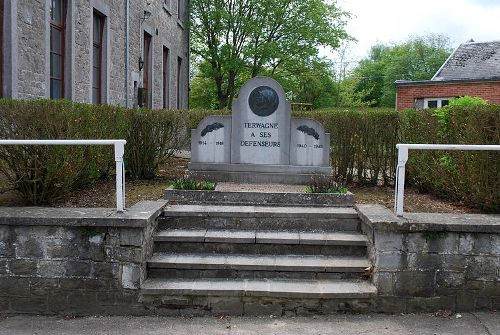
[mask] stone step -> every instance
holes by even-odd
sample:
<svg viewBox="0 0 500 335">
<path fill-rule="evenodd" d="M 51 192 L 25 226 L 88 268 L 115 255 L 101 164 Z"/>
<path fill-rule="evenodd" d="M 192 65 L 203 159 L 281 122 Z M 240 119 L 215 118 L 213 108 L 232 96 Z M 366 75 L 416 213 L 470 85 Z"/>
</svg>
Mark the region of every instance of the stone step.
<svg viewBox="0 0 500 335">
<path fill-rule="evenodd" d="M 311 272 L 356 272 L 360 273 L 370 266 L 368 259 L 361 257 L 310 256 L 268 255 L 235 255 L 213 254 L 167 254 L 159 253 L 152 256 L 148 263 L 148 268 L 189 269 L 219 269 L 238 270 L 298 272 L 298 271 Z"/>
<path fill-rule="evenodd" d="M 173 205 L 165 207 L 164 216 L 171 217 L 232 217 L 230 218 L 238 217 L 249 218 L 247 217 L 266 218 L 297 218 L 330 219 L 334 218 L 341 219 L 357 219 L 358 215 L 355 209 L 350 207 L 279 207 L 257 206 L 225 206 L 203 205 Z"/>
<path fill-rule="evenodd" d="M 223 269 L 182 269 L 160 268 L 153 268 L 149 267 L 147 273 L 149 278 L 176 279 L 196 279 L 200 278 L 221 279 L 284 279 L 307 280 L 334 280 L 357 279 L 362 279 L 362 274 L 358 272 L 317 272 L 295 271 L 259 271 L 245 270 Z"/>
<path fill-rule="evenodd" d="M 314 255 L 337 256 L 366 256 L 367 250 L 367 246 L 345 245 L 321 245 L 291 244 L 278 244 L 234 243 L 188 242 L 164 242 L 158 241 L 154 243 L 154 251 L 165 253 L 192 253 L 194 252 L 208 254 L 239 254 L 262 255 Z"/>
<path fill-rule="evenodd" d="M 326 206 L 331 207 L 353 207 L 354 203 L 354 197 L 353 193 L 339 194 L 305 193 L 305 185 L 281 185 L 263 184 L 261 185 L 218 183 L 215 191 L 192 190 L 175 190 L 169 187 L 164 194 L 164 199 L 168 200 L 171 204 L 193 204 L 201 205 L 205 204 L 219 205 L 223 204 L 228 205 L 248 205 L 271 206 L 318 206 L 322 207 Z"/>
<path fill-rule="evenodd" d="M 309 299 L 366 299 L 376 295 L 376 288 L 369 282 L 357 280 L 304 280 L 256 279 L 252 280 L 248 279 L 229 279 L 225 280 L 203 279 L 172 279 L 148 278 L 141 286 L 141 294 L 146 295 L 199 296 L 237 296 L 260 297 L 292 298 Z"/>
<path fill-rule="evenodd" d="M 265 230 L 300 230 L 305 231 L 312 230 L 335 231 L 359 231 L 360 223 L 357 212 L 352 207 L 277 207 L 255 206 L 224 206 L 202 205 L 173 205 L 166 208 L 162 216 L 158 220 L 159 229 L 175 228 L 192 229 L 208 228 L 215 229 Z"/>
<path fill-rule="evenodd" d="M 286 254 L 293 255 L 316 255 L 339 256 L 365 256 L 367 240 L 364 235 L 354 232 L 321 232 L 273 231 L 237 230 L 189 229 L 167 229 L 158 232 L 154 239 L 154 252 L 175 253 L 192 253 L 195 249 L 197 253 L 220 254 L 241 254 L 264 255 L 269 254 L 282 255 Z"/>
<path fill-rule="evenodd" d="M 218 243 L 247 244 L 281 244 L 304 245 L 314 245 L 318 246 L 323 245 L 362 246 L 367 246 L 367 238 L 363 235 L 359 233 L 347 232 L 335 232 L 313 231 L 306 232 L 294 231 L 266 231 L 244 230 L 225 230 L 203 229 L 194 230 L 186 229 L 166 229 L 158 232 L 154 238 L 154 242 L 195 242 Z"/>
</svg>

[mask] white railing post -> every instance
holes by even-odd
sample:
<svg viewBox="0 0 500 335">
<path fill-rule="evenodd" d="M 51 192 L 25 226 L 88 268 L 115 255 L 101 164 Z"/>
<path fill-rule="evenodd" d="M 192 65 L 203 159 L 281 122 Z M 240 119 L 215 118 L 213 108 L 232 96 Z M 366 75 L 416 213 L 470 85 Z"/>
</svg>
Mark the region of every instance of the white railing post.
<svg viewBox="0 0 500 335">
<path fill-rule="evenodd" d="M 407 162 L 408 158 L 408 147 L 403 145 L 397 145 L 398 153 L 398 161 L 396 175 L 396 183 L 395 206 L 395 211 L 397 216 L 403 216 L 404 208 L 404 197 L 405 175 L 405 166 Z"/>
<path fill-rule="evenodd" d="M 5 140 L 0 139 L 0 145 L 113 145 L 114 149 L 116 166 L 116 204 L 117 212 L 124 212 L 125 208 L 125 174 L 123 157 L 124 153 L 125 140 L 9 140 L 5 139 Z"/>
<path fill-rule="evenodd" d="M 414 150 L 453 150 L 476 151 L 500 151 L 500 145 L 467 145 L 445 144 L 397 144 L 396 147 L 398 150 L 398 163 L 396 173 L 396 178 L 395 203 L 394 209 L 397 216 L 403 216 L 404 212 L 404 196 L 405 174 L 405 166 L 407 162 L 409 149 Z"/>
<path fill-rule="evenodd" d="M 123 212 L 125 208 L 125 186 L 124 163 L 123 159 L 124 153 L 124 143 L 118 142 L 114 144 L 115 157 L 116 169 L 116 196 L 117 212 Z"/>
</svg>

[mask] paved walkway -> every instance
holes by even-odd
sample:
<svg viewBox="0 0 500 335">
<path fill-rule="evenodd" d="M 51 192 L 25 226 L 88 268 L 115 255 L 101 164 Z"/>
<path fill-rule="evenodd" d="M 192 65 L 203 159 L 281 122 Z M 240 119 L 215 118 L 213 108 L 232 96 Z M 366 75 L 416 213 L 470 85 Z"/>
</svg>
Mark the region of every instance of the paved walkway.
<svg viewBox="0 0 500 335">
<path fill-rule="evenodd" d="M 386 315 L 377 314 L 359 315 L 336 315 L 325 317 L 300 317 L 295 318 L 253 317 L 218 318 L 214 317 L 196 318 L 138 317 L 93 317 L 70 319 L 55 317 L 19 316 L 0 317 L 0 335 L 18 335 L 22 334 L 53 335 L 96 335 L 100 334 L 123 335 L 129 334 L 150 335 L 213 335 L 259 334 L 268 335 L 280 334 L 287 335 L 325 335 L 330 334 L 353 335 L 365 334 L 384 335 L 500 335 L 500 313 L 462 313 L 460 317 L 441 318 L 428 314 Z"/>
</svg>

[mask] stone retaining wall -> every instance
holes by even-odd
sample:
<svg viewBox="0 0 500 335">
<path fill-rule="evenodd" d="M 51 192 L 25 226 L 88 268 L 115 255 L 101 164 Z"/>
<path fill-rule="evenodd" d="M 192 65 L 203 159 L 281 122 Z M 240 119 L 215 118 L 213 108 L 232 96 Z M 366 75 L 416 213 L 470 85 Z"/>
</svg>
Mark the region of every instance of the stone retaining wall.
<svg viewBox="0 0 500 335">
<path fill-rule="evenodd" d="M 4 208 L 0 208 L 0 313 L 24 313 L 78 315 L 99 314 L 121 314 L 134 315 L 155 314 L 140 296 L 140 286 L 146 275 L 146 262 L 152 254 L 152 237 L 160 214 L 166 202 L 140 202 L 125 214 L 117 214 L 111 209 Z M 388 209 L 375 205 L 357 205 L 362 222 L 362 228 L 369 240 L 369 255 L 375 267 L 373 281 L 378 290 L 378 295 L 371 305 L 379 312 L 411 312 L 447 309 L 455 311 L 500 310 L 500 217 L 496 215 L 406 214 L 404 218 L 398 218 Z M 206 310 L 205 303 L 198 299 L 202 310 Z M 214 297 L 205 301 L 209 304 L 215 303 Z M 223 301 L 217 301 L 223 307 L 227 307 Z"/>
<path fill-rule="evenodd" d="M 358 205 L 363 230 L 370 240 L 369 255 L 375 267 L 373 281 L 378 290 L 377 309 L 384 312 L 404 312 L 435 311 L 439 309 L 446 309 L 455 311 L 496 310 L 500 309 L 500 215 L 450 214 L 414 214 L 406 213 L 404 218 L 398 218 L 389 210 L 382 206 L 372 205 Z"/>
<path fill-rule="evenodd" d="M 156 219 L 166 202 L 157 202 L 142 202 L 131 208 L 124 214 L 117 214 L 113 209 L 6 208 L 0 209 L 0 313 L 21 313 L 83 315 L 94 313 L 111 314 L 144 314 L 144 307 L 139 302 L 139 288 L 146 275 L 146 261 L 152 253 L 152 236 L 156 226 Z"/>
</svg>

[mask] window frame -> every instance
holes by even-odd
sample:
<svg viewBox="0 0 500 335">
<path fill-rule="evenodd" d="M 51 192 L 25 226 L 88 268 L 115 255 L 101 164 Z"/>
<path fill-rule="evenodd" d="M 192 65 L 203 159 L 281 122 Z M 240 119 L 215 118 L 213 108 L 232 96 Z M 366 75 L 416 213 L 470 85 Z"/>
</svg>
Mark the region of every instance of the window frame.
<svg viewBox="0 0 500 335">
<path fill-rule="evenodd" d="M 145 89 L 147 94 L 146 103 L 144 107 L 148 108 L 152 108 L 152 92 L 150 92 L 153 84 L 152 81 L 153 54 L 152 50 L 153 44 L 153 36 L 146 31 L 143 31 L 143 61 L 144 63 L 142 71 L 143 73 L 142 88 Z M 147 49 L 146 47 L 147 41 L 148 42 Z"/>
<path fill-rule="evenodd" d="M 170 60 L 171 56 L 170 53 L 171 53 L 169 48 L 165 46 L 163 46 L 162 62 L 163 66 L 162 72 L 163 88 L 163 108 L 165 109 L 169 109 L 170 107 Z"/>
<path fill-rule="evenodd" d="M 57 21 L 53 20 L 52 12 L 55 1 L 51 0 L 51 4 L 50 11 L 51 9 L 50 23 L 49 34 L 50 32 L 49 45 L 49 99 L 64 99 L 65 95 L 65 75 L 64 71 L 65 67 L 65 44 L 66 28 L 67 6 L 67 0 L 60 0 L 61 6 L 61 21 Z M 54 52 L 52 46 L 52 33 L 53 29 L 60 31 L 60 53 Z M 53 67 L 52 56 L 53 54 L 59 56 L 61 60 L 60 65 L 60 78 L 54 77 L 53 74 Z M 55 98 L 52 94 L 52 81 L 60 81 L 60 97 Z"/>
<path fill-rule="evenodd" d="M 4 31 L 3 27 L 4 17 L 4 1 L 0 0 L 0 97 L 4 97 L 3 86 L 3 75 L 4 77 L 3 70 L 4 64 L 3 49 L 4 51 L 3 44 L 4 40 L 3 35 Z"/>
<path fill-rule="evenodd" d="M 182 107 L 182 87 L 181 87 L 183 83 L 182 78 L 182 74 L 183 60 L 181 57 L 177 57 L 177 84 L 176 82 L 177 90 L 177 98 L 176 96 L 177 104 L 177 108 L 179 111 Z"/>
<path fill-rule="evenodd" d="M 441 108 L 447 105 L 451 99 L 455 98 L 453 97 L 438 97 L 434 98 L 424 98 L 424 109 Z M 431 102 L 432 101 L 436 101 L 437 103 L 437 107 L 429 107 L 429 102 Z M 448 101 L 447 102 L 444 106 L 443 103 L 444 101 Z"/>
<path fill-rule="evenodd" d="M 106 16 L 96 10 L 93 10 L 92 23 L 93 31 L 92 38 L 92 79 L 91 83 L 92 89 L 92 103 L 99 104 L 103 103 L 102 95 L 103 97 L 103 62 L 104 40 L 104 30 L 106 22 Z M 95 31 L 94 31 L 96 27 L 94 26 L 96 17 L 98 18 L 100 31 L 99 35 L 100 39 L 97 44 L 94 39 Z M 98 48 L 98 61 L 97 67 L 95 66 L 94 53 L 94 48 Z M 94 87 L 94 68 L 97 68 L 97 83 L 98 87 Z M 94 101 L 94 89 L 97 89 L 97 96 L 96 101 Z"/>
<path fill-rule="evenodd" d="M 183 22 L 184 18 L 184 0 L 177 0 L 177 19 L 182 22 Z"/>
</svg>

